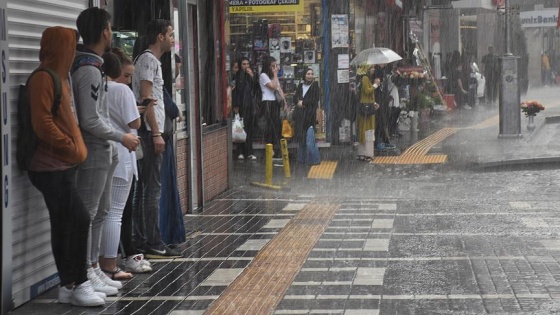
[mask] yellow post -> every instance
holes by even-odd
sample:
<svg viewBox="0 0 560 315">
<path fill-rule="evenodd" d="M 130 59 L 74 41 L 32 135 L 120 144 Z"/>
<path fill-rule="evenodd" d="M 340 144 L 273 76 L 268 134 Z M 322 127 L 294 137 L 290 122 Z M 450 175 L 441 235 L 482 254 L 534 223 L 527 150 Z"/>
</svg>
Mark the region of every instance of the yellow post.
<svg viewBox="0 0 560 315">
<path fill-rule="evenodd" d="M 291 178 L 291 173 L 290 169 L 289 158 L 287 140 L 285 139 L 281 139 L 281 147 L 283 162 L 284 174 L 285 178 Z"/>
<path fill-rule="evenodd" d="M 272 161 L 273 151 L 273 145 L 271 144 L 266 144 L 265 155 L 265 184 L 268 185 L 272 185 L 273 173 L 273 165 Z"/>
</svg>

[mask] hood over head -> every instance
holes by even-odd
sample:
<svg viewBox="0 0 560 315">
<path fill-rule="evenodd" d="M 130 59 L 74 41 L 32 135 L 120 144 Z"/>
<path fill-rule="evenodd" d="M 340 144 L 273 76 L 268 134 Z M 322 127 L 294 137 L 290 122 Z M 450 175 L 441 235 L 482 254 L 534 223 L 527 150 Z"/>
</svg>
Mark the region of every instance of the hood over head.
<svg viewBox="0 0 560 315">
<path fill-rule="evenodd" d="M 43 33 L 41 38 L 39 58 L 41 62 L 41 66 L 55 70 L 62 78 L 67 78 L 75 55 L 75 50 L 79 35 L 75 29 L 57 26 L 47 28 Z"/>
</svg>

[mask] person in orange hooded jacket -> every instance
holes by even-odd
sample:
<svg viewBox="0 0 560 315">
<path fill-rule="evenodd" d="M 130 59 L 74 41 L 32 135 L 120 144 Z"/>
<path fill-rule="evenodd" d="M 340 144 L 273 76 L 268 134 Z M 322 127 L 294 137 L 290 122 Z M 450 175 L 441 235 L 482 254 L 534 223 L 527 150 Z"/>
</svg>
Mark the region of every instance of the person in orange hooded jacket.
<svg viewBox="0 0 560 315">
<path fill-rule="evenodd" d="M 39 57 L 41 62 L 39 68 L 49 68 L 57 74 L 61 82 L 61 101 L 56 116 L 51 113 L 54 97 L 54 83 L 49 73 L 42 71 L 36 72 L 28 81 L 28 90 L 31 109 L 31 122 L 39 144 L 32 158 L 28 171 L 28 176 L 32 184 L 42 193 L 49 212 L 51 227 L 51 242 L 53 254 L 60 279 L 58 303 L 69 303 L 80 306 L 99 306 L 105 303 L 103 296 L 94 292 L 86 274 L 86 253 L 90 218 L 76 187 L 76 176 L 77 166 L 87 158 L 87 149 L 84 143 L 75 113 L 72 90 L 68 72 L 73 62 L 78 35 L 76 30 L 62 27 L 50 27 L 43 32 Z"/>
</svg>

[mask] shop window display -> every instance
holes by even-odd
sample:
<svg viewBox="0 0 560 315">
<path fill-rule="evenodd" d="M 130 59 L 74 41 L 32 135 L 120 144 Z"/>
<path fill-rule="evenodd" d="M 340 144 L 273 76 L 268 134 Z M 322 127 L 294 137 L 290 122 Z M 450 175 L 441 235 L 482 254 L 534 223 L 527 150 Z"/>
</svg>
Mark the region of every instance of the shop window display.
<svg viewBox="0 0 560 315">
<path fill-rule="evenodd" d="M 273 56 L 281 66 L 279 77 L 281 85 L 289 105 L 293 105 L 293 96 L 305 69 L 310 67 L 315 70 L 316 80 L 321 83 L 322 57 L 319 49 L 322 38 L 314 35 L 321 34 L 317 30 L 320 26 L 320 14 L 321 0 L 307 0 L 301 11 L 275 12 L 274 8 L 269 12 L 247 13 L 232 13 L 232 10 L 228 10 L 229 14 L 226 19 L 226 29 L 229 23 L 229 42 L 228 49 L 230 64 L 241 57 L 249 58 L 255 72 L 260 74 L 263 60 L 267 56 Z M 263 126 L 259 126 L 255 139 L 256 145 L 262 144 Z M 317 139 L 325 141 L 324 133 L 317 133 Z"/>
</svg>

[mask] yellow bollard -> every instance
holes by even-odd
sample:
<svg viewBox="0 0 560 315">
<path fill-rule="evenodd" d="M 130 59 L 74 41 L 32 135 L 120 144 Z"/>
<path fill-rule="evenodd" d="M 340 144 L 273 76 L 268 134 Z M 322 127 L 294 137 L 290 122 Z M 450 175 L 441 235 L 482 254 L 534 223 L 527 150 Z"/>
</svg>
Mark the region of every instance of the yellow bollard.
<svg viewBox="0 0 560 315">
<path fill-rule="evenodd" d="M 281 139 L 281 147 L 283 162 L 284 174 L 285 178 L 291 178 L 291 173 L 289 159 L 288 149 L 287 140 L 285 139 Z"/>
<path fill-rule="evenodd" d="M 273 145 L 271 144 L 266 144 L 265 153 L 265 184 L 268 185 L 272 185 L 273 175 L 273 164 L 272 160 L 273 152 Z"/>
</svg>

